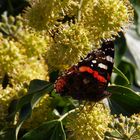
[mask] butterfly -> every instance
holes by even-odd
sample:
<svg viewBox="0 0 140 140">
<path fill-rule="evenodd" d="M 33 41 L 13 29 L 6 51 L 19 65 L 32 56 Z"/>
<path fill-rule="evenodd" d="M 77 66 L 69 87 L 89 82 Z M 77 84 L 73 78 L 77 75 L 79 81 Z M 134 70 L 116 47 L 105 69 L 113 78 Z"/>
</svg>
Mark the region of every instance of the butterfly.
<svg viewBox="0 0 140 140">
<path fill-rule="evenodd" d="M 80 100 L 92 101 L 97 102 L 111 95 L 106 89 L 110 80 L 110 79 L 112 72 L 114 61 L 114 45 L 113 41 L 107 41 L 102 43 L 101 48 L 91 51 L 86 57 L 75 65 L 74 65 L 63 74 L 64 75 L 59 76 L 54 85 L 56 92 L 62 96 L 69 96 L 73 98 L 73 99 Z"/>
</svg>

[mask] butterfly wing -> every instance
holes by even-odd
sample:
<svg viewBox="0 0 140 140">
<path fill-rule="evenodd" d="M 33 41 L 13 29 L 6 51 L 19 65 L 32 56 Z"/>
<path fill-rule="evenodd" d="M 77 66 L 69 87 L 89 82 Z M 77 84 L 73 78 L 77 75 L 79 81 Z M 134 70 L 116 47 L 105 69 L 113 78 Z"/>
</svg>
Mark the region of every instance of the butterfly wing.
<svg viewBox="0 0 140 140">
<path fill-rule="evenodd" d="M 70 96 L 74 98 L 74 99 L 83 100 L 88 100 L 97 102 L 98 101 L 106 97 L 106 96 L 110 95 L 109 93 L 105 91 L 106 88 L 110 79 L 111 74 L 112 72 L 114 56 L 114 46 L 113 42 L 109 41 L 110 42 L 105 42 L 103 43 L 101 48 L 93 51 L 87 55 L 87 57 L 80 62 L 76 65 L 75 65 L 67 71 L 64 75 L 59 77 L 56 82 L 55 85 L 56 92 L 60 93 L 60 95 L 65 96 Z"/>
</svg>

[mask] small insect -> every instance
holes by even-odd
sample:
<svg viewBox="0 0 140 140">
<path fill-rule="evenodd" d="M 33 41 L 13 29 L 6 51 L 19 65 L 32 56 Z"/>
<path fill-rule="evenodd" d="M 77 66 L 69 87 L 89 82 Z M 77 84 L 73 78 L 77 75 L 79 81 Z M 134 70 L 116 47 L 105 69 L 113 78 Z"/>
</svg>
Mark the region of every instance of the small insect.
<svg viewBox="0 0 140 140">
<path fill-rule="evenodd" d="M 80 62 L 76 65 L 73 66 L 69 69 L 61 76 L 57 79 L 54 85 L 54 87 L 57 93 L 58 93 L 62 96 L 69 96 L 73 98 L 74 99 L 81 100 L 92 101 L 97 102 L 111 95 L 106 89 L 111 76 L 114 62 L 114 44 L 112 41 L 103 42 L 103 43 L 100 49 L 94 50 L 90 53 Z"/>
</svg>

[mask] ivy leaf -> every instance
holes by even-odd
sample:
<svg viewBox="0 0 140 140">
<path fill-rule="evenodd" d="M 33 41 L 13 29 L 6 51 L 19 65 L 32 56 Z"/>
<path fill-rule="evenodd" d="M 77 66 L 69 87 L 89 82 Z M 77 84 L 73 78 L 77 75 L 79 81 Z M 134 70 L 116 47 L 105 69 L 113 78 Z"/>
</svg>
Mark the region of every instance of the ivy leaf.
<svg viewBox="0 0 140 140">
<path fill-rule="evenodd" d="M 124 57 L 118 67 L 121 71 L 127 78 L 130 82 L 131 83 L 136 84 L 137 86 L 138 81 L 137 83 L 138 80 L 136 76 L 136 67 L 128 58 Z M 129 85 L 125 82 L 127 81 L 123 79 L 125 78 L 123 78 L 119 75 L 118 74 L 115 78 L 114 83 L 118 85 L 125 85 L 126 87 L 126 85 L 130 87 L 130 83 Z"/>
<path fill-rule="evenodd" d="M 56 120 L 55 120 L 48 122 L 44 123 L 39 127 L 35 129 L 32 130 L 24 135 L 20 140 L 66 140 L 66 136 L 63 128 L 62 121 Z"/>
<path fill-rule="evenodd" d="M 138 0 L 130 0 L 130 1 L 133 5 L 133 7 L 135 11 L 135 12 L 137 15 L 136 24 L 138 25 L 136 27 L 138 35 L 140 35 L 140 1 Z"/>
<path fill-rule="evenodd" d="M 15 134 L 16 140 L 17 140 L 18 134 L 19 131 L 22 125 L 27 118 L 31 116 L 32 110 L 36 104 L 46 93 L 50 93 L 53 89 L 53 84 L 49 83 L 50 82 L 34 79 L 36 80 L 31 81 L 29 87 L 29 89 L 27 95 L 26 95 L 17 101 L 16 106 L 12 112 L 11 116 L 15 115 L 18 111 L 19 113 L 19 122 L 18 122 L 15 130 Z"/>
<path fill-rule="evenodd" d="M 108 91 L 112 93 L 112 95 L 109 100 L 109 105 L 112 112 L 112 114 L 116 114 L 131 115 L 135 113 L 139 113 L 140 111 L 140 95 L 135 92 L 131 89 L 123 86 L 117 85 L 112 85 L 107 88 Z"/>
<path fill-rule="evenodd" d="M 47 85 L 52 84 L 48 82 L 43 80 L 35 79 L 31 81 L 29 87 L 28 94 L 30 94 L 41 91 L 42 90 L 45 88 L 47 87 L 45 86 L 49 86 Z"/>
<path fill-rule="evenodd" d="M 16 102 L 16 106 L 12 108 L 14 109 L 12 110 L 10 110 L 11 115 L 10 113 L 9 116 L 9 117 L 15 115 L 16 113 L 16 112 L 20 111 L 21 108 L 27 104 L 32 102 L 36 102 L 34 101 L 33 101 L 35 97 L 36 96 L 41 97 L 45 94 L 50 92 L 51 90 L 52 92 L 53 87 L 54 86 L 50 83 L 46 81 L 36 79 L 34 80 L 33 80 L 30 82 L 29 89 L 27 93 L 27 95 L 26 95 L 21 98 Z M 36 95 L 37 94 L 39 95 Z"/>
<path fill-rule="evenodd" d="M 127 49 L 126 40 L 123 33 L 121 31 L 119 34 L 119 37 L 116 37 L 115 44 L 114 43 L 115 47 L 115 64 L 117 67 L 120 63 L 122 59 L 122 58 L 124 55 Z"/>
<path fill-rule="evenodd" d="M 15 138 L 14 134 L 15 130 L 12 128 L 8 128 L 8 129 L 0 131 L 0 140 L 15 140 Z"/>
<path fill-rule="evenodd" d="M 118 68 L 114 66 L 113 68 L 113 72 L 114 72 L 123 78 L 128 85 L 130 84 L 129 80 L 127 78 Z"/>
<path fill-rule="evenodd" d="M 139 56 L 140 52 L 140 46 L 139 48 L 140 44 L 140 38 L 136 32 L 134 27 L 132 27 L 128 30 L 127 31 L 125 35 L 127 43 L 127 45 L 129 49 L 132 56 L 132 60 L 131 58 L 132 62 L 131 62 L 134 66 L 134 64 L 137 65 L 133 68 L 136 69 L 133 71 L 136 71 L 136 76 L 137 77 L 133 77 L 135 78 L 135 82 L 136 86 L 139 86 L 140 88 L 140 77 L 139 73 L 140 69 L 140 54 Z M 131 72 L 131 76 L 133 74 L 135 74 L 134 72 Z M 129 57 L 130 59 L 130 56 Z"/>
</svg>

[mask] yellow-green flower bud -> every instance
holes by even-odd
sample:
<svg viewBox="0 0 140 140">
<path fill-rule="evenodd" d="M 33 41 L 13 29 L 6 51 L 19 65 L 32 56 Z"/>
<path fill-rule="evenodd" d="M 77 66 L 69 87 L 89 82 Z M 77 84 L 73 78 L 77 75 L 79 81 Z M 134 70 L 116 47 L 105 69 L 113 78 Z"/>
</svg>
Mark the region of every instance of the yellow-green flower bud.
<svg viewBox="0 0 140 140">
<path fill-rule="evenodd" d="M 15 20 L 16 19 L 12 16 L 10 16 L 8 20 L 9 24 L 14 24 Z"/>
<path fill-rule="evenodd" d="M 47 35 L 42 33 L 37 32 L 33 30 L 30 31 L 30 29 L 29 31 L 27 27 L 25 30 L 24 28 L 24 31 L 20 34 L 19 41 L 21 44 L 21 49 L 24 54 L 25 56 L 26 54 L 29 58 L 32 57 L 37 57 L 39 58 L 45 55 L 48 44 L 48 40 L 49 40 Z"/>
<path fill-rule="evenodd" d="M 2 22 L 0 22 L 0 28 L 3 32 L 6 37 L 11 37 L 13 39 L 17 40 L 17 39 L 21 32 L 23 27 L 22 20 L 23 19 L 19 16 L 15 17 L 12 16 L 8 17 L 8 15 L 4 13 L 2 16 Z"/>
</svg>

